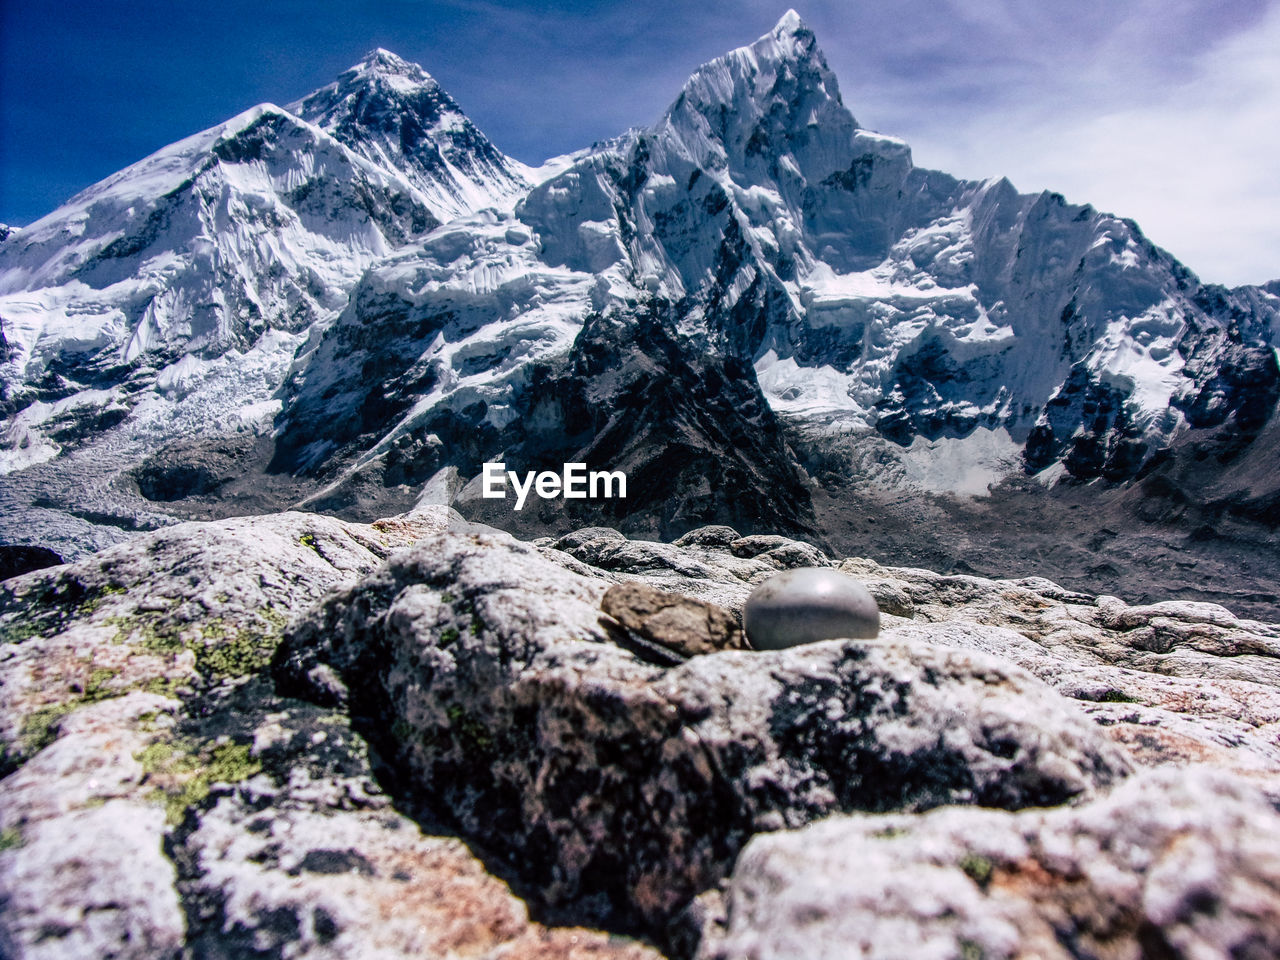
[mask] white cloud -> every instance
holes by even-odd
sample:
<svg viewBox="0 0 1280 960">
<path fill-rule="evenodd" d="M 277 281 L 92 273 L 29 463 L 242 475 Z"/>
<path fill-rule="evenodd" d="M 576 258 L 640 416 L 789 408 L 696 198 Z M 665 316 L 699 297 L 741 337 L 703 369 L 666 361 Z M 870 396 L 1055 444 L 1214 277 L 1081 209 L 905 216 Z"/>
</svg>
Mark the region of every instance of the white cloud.
<svg viewBox="0 0 1280 960">
<path fill-rule="evenodd" d="M 1124 59 L 1134 51 L 1120 35 L 1095 50 L 1076 81 L 1055 102 L 1044 89 L 1032 89 L 1030 98 L 976 115 L 958 132 L 936 124 L 913 140 L 917 162 L 967 176 L 1008 175 L 1022 191 L 1050 189 L 1138 221 L 1151 240 L 1169 250 L 1206 280 L 1231 285 L 1280 279 L 1280 54 L 1280 6 L 1274 5 L 1260 21 L 1186 61 L 1182 80 L 1161 80 L 1159 70 Z"/>
</svg>

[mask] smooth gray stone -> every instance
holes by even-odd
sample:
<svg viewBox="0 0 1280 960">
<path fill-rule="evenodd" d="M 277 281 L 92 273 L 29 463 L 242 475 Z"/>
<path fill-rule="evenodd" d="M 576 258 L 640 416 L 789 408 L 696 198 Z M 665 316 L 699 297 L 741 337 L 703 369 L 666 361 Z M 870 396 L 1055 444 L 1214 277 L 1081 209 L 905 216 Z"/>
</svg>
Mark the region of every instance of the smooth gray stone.
<svg viewBox="0 0 1280 960">
<path fill-rule="evenodd" d="M 869 639 L 878 636 L 880 625 L 879 610 L 873 597 L 861 582 L 831 568 L 805 567 L 784 572 L 761 583 L 749 595 L 743 611 L 744 626 L 751 645 L 757 650 L 775 650 L 823 640 L 841 638 Z"/>
</svg>

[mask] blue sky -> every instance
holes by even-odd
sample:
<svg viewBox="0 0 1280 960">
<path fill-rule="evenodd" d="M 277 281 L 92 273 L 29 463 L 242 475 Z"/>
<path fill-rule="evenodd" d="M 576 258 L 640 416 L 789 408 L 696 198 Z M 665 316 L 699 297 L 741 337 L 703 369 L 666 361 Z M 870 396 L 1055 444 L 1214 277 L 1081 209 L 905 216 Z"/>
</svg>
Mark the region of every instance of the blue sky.
<svg viewBox="0 0 1280 960">
<path fill-rule="evenodd" d="M 102 0 L 58 3 L 0 0 L 0 221 L 21 224 L 44 214 L 87 185 L 165 145 L 265 100 L 285 104 L 324 84 L 376 45 L 423 64 L 502 150 L 530 163 L 655 120 L 696 65 L 767 32 L 791 2 L 810 24 L 841 82 L 844 99 L 862 124 L 909 140 L 918 163 L 972 178 L 1007 174 L 1021 190 L 1052 189 L 1138 220 L 1148 234 L 1208 280 L 1236 283 L 1280 278 L 1280 35 L 1280 0 L 1078 0 L 1071 4 L 1041 0 L 789 0 L 512 3 L 501 0 L 368 0 L 347 3 L 287 0 Z"/>
</svg>

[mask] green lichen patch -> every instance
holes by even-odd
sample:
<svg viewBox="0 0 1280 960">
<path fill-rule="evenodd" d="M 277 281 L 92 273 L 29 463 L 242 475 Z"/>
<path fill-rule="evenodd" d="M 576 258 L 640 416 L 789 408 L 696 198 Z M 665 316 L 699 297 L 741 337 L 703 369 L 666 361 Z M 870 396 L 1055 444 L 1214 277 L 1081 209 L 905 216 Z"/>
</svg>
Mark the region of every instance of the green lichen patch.
<svg viewBox="0 0 1280 960">
<path fill-rule="evenodd" d="M 1142 702 L 1137 698 L 1129 695 L 1118 689 L 1108 689 L 1099 696 L 1098 702 L 1109 703 L 1137 703 Z"/>
<path fill-rule="evenodd" d="M 108 623 L 117 628 L 113 642 L 120 644 L 131 642 L 150 652 L 160 655 L 171 655 L 181 652 L 186 646 L 181 636 L 182 625 L 163 621 L 155 616 L 113 617 Z"/>
<path fill-rule="evenodd" d="M 457 704 L 452 704 L 445 709 L 450 723 L 450 729 L 457 743 L 469 754 L 487 754 L 492 751 L 494 744 L 493 736 L 485 725 L 467 712 L 463 707 Z"/>
<path fill-rule="evenodd" d="M 87 617 L 96 611 L 103 601 L 112 596 L 124 595 L 128 592 L 122 584 L 109 583 L 92 591 L 90 596 L 80 603 L 75 612 L 78 617 Z"/>
<path fill-rule="evenodd" d="M 985 888 L 990 881 L 994 870 L 994 865 L 989 858 L 977 854 L 969 853 L 962 858 L 959 864 L 961 870 L 980 887 Z"/>
<path fill-rule="evenodd" d="M 126 588 L 119 584 L 86 585 L 71 574 L 61 573 L 20 592 L 10 587 L 0 588 L 0 643 L 21 643 L 38 636 L 51 636 L 65 629 L 74 621 L 87 618 L 96 612 L 106 599 L 126 593 Z"/>
<path fill-rule="evenodd" d="M 156 618 L 137 618 L 116 620 L 116 642 L 131 642 L 145 650 L 160 656 L 171 657 L 189 650 L 194 656 L 196 670 L 207 679 L 215 681 L 252 675 L 262 670 L 269 664 L 282 637 L 288 616 L 269 605 L 255 612 L 249 624 L 238 624 L 224 617 L 213 617 L 196 624 L 184 624 Z"/>
<path fill-rule="evenodd" d="M 0 643 L 17 644 L 36 636 L 44 635 L 45 627 L 39 621 L 33 620 L 26 621 L 22 620 L 14 620 L 7 623 L 0 624 Z"/>
<path fill-rule="evenodd" d="M 315 536 L 309 532 L 302 534 L 299 538 L 299 542 L 303 545 L 314 551 L 318 554 L 320 553 Z"/>
<path fill-rule="evenodd" d="M 17 757 L 7 758 L 17 763 L 36 754 L 56 739 L 56 724 L 65 716 L 81 706 L 120 696 L 129 691 L 118 684 L 120 670 L 113 668 L 92 668 L 90 663 L 90 673 L 84 684 L 73 685 L 71 697 L 64 701 L 42 707 L 28 714 L 23 720 L 19 735 Z"/>
<path fill-rule="evenodd" d="M 164 804 L 167 822 L 173 825 L 180 823 L 189 809 L 204 801 L 215 782 L 237 783 L 261 771 L 261 764 L 252 756 L 250 745 L 232 742 L 199 742 L 177 737 L 157 740 L 135 755 L 149 782 L 154 783 L 153 798 Z"/>
<path fill-rule="evenodd" d="M 186 685 L 181 679 L 165 677 L 153 677 L 145 682 L 140 688 L 146 692 L 172 699 L 178 698 Z"/>
<path fill-rule="evenodd" d="M 20 758 L 30 758 L 56 740 L 56 723 L 79 705 L 75 700 L 49 705 L 35 710 L 24 718 L 20 729 L 18 745 Z"/>
<path fill-rule="evenodd" d="M 219 678 L 242 677 L 257 673 L 268 666 L 281 640 L 287 617 L 269 606 L 256 614 L 260 623 L 237 629 L 219 618 L 210 621 L 201 628 L 201 643 L 194 647 L 197 669 L 203 675 Z"/>
<path fill-rule="evenodd" d="M 0 851 L 15 849 L 22 846 L 24 841 L 21 832 L 16 828 L 7 828 L 0 831 Z"/>
<path fill-rule="evenodd" d="M 126 691 L 119 686 L 120 669 L 107 667 L 92 668 L 89 677 L 83 685 L 79 698 L 80 703 L 92 703 L 122 695 Z"/>
</svg>

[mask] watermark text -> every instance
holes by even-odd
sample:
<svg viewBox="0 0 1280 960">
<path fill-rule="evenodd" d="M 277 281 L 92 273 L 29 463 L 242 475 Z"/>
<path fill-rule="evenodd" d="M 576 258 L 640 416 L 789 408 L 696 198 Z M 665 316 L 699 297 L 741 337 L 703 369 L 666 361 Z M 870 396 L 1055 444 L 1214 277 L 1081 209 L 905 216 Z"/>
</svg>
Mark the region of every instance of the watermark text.
<svg viewBox="0 0 1280 960">
<path fill-rule="evenodd" d="M 514 510 L 521 511 L 531 491 L 543 499 L 571 499 L 626 498 L 627 477 L 622 471 L 588 471 L 585 463 L 564 463 L 561 474 L 551 471 L 528 471 L 522 480 L 516 471 L 508 471 L 504 462 L 484 463 L 482 474 L 482 497 L 492 499 L 506 498 L 508 482 L 516 494 Z"/>
</svg>

